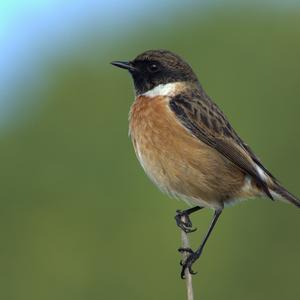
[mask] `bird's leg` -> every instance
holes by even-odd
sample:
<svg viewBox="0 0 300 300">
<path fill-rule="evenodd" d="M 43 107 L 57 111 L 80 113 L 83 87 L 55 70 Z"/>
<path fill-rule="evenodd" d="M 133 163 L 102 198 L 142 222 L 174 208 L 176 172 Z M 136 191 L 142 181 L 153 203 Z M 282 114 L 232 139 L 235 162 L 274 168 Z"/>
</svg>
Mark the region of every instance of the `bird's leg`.
<svg viewBox="0 0 300 300">
<path fill-rule="evenodd" d="M 188 269 L 191 274 L 195 274 L 197 273 L 193 272 L 192 267 L 193 263 L 201 256 L 203 249 L 215 225 L 222 212 L 222 209 L 220 209 L 215 211 L 212 221 L 208 230 L 199 248 L 195 251 L 189 248 L 179 248 L 178 251 L 181 252 L 188 252 L 188 255 L 185 261 L 180 263 L 182 267 L 181 276 L 184 280 L 185 269 L 189 268 Z"/>
<path fill-rule="evenodd" d="M 188 233 L 193 232 L 197 230 L 195 227 L 193 230 L 192 225 L 192 223 L 189 217 L 189 215 L 203 208 L 204 207 L 196 206 L 195 207 L 182 211 L 181 210 L 177 210 L 176 213 L 175 218 L 177 226 L 181 228 L 184 232 Z M 184 216 L 186 221 L 184 222 L 182 221 L 182 217 Z"/>
</svg>

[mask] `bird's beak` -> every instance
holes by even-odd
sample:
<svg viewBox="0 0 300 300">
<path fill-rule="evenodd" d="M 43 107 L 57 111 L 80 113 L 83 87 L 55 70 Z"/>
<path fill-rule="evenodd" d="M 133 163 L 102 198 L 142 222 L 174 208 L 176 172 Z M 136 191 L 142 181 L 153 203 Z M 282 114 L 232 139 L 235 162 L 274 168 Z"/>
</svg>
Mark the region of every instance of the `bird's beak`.
<svg viewBox="0 0 300 300">
<path fill-rule="evenodd" d="M 120 68 L 127 69 L 129 71 L 135 71 L 136 69 L 132 64 L 131 62 L 121 61 L 114 61 L 110 63 L 115 66 Z"/>
</svg>

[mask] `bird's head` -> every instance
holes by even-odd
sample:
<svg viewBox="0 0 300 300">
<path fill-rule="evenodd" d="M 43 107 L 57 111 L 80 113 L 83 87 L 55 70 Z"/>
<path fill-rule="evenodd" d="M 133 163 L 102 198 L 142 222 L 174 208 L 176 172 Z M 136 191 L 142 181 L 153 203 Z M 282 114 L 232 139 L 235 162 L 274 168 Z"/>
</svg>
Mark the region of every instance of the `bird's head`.
<svg viewBox="0 0 300 300">
<path fill-rule="evenodd" d="M 176 82 L 198 82 L 197 78 L 189 64 L 177 55 L 167 50 L 149 50 L 139 55 L 132 61 L 113 61 L 112 65 L 128 70 L 132 76 L 134 83 L 136 94 L 140 95 L 156 87 L 156 86 Z"/>
</svg>

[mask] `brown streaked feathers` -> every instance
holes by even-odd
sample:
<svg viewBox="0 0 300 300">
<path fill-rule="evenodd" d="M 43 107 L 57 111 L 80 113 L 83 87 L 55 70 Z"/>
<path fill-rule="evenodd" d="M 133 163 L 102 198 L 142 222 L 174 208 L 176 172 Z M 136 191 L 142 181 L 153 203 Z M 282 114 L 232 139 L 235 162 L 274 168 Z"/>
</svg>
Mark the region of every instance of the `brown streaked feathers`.
<svg viewBox="0 0 300 300">
<path fill-rule="evenodd" d="M 268 187 L 267 183 L 263 180 L 255 167 L 255 164 L 245 145 L 233 129 L 222 112 L 220 110 L 209 98 L 202 98 L 200 94 L 195 91 L 191 92 L 188 90 L 183 93 L 177 95 L 170 100 L 170 107 L 184 126 L 189 129 L 191 133 L 197 137 L 203 142 L 215 149 L 236 165 L 247 174 L 253 177 L 269 198 L 273 199 Z M 253 153 L 252 154 L 253 157 L 258 160 Z"/>
<path fill-rule="evenodd" d="M 273 199 L 272 191 L 279 195 L 300 208 L 300 200 L 286 190 L 278 181 L 262 164 L 258 158 L 247 144 L 245 144 L 232 127 L 222 112 L 215 103 L 213 103 L 207 95 L 196 91 L 186 90 L 186 91 L 174 97 L 170 100 L 170 107 L 184 125 L 189 129 L 191 133 L 198 137 L 203 142 L 217 150 L 236 165 L 247 174 L 254 178 L 257 185 L 269 198 Z M 256 167 L 259 167 L 265 174 L 267 178 L 262 178 Z"/>
<path fill-rule="evenodd" d="M 143 167 L 152 180 L 163 190 L 175 196 L 186 199 L 196 205 L 220 207 L 237 199 L 254 196 L 261 196 L 265 195 L 271 199 L 277 199 L 286 200 L 300 207 L 300 200 L 294 196 L 281 186 L 277 180 L 263 165 L 248 145 L 244 143 L 229 123 L 226 117 L 214 102 L 208 97 L 190 66 L 176 54 L 166 50 L 149 50 L 137 56 L 132 62 L 113 62 L 114 65 L 127 69 L 133 77 L 136 94 L 136 100 L 132 107 L 130 117 L 130 131 L 136 153 Z"/>
<path fill-rule="evenodd" d="M 217 208 L 242 196 L 252 196 L 260 192 L 255 188 L 249 192 L 241 192 L 245 179 L 245 172 L 241 171 L 237 166 L 217 151 L 188 132 L 185 127 L 178 122 L 175 114 L 170 110 L 168 97 L 159 97 L 151 98 L 143 96 L 139 96 L 132 107 L 130 115 L 130 132 L 135 150 L 142 165 L 149 177 L 164 191 L 174 196 L 181 197 L 195 205 L 202 205 Z"/>
<path fill-rule="evenodd" d="M 278 199 L 290 202 L 300 208 L 300 200 L 283 188 L 271 173 L 265 168 L 249 146 L 244 143 L 231 126 L 225 116 L 215 103 L 207 96 L 192 69 L 187 63 L 174 53 L 164 50 L 149 50 L 139 55 L 132 62 L 114 61 L 113 65 L 128 70 L 131 74 L 134 82 L 136 98 L 131 108 L 129 118 L 130 134 L 136 154 L 144 170 L 154 183 L 164 192 L 187 201 L 196 207 L 182 211 L 178 211 L 175 217 L 177 225 L 186 233 L 193 232 L 192 224 L 189 218 L 190 214 L 204 207 L 209 207 L 215 210 L 210 226 L 200 245 L 195 251 L 190 248 L 179 248 L 180 252 L 187 252 L 186 258 L 181 263 L 181 277 L 185 279 L 186 269 L 190 274 L 194 274 L 192 266 L 202 254 L 205 245 L 225 206 L 241 199 L 265 195 L 273 200 Z"/>
</svg>

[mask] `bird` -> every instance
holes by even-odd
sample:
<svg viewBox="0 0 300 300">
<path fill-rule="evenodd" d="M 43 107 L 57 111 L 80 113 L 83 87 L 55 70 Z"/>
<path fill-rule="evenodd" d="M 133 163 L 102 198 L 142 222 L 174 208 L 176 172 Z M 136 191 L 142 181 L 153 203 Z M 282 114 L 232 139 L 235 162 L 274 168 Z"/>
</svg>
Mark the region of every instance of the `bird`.
<svg viewBox="0 0 300 300">
<path fill-rule="evenodd" d="M 184 278 L 186 269 L 193 275 L 192 265 L 200 258 L 207 241 L 225 207 L 247 198 L 262 197 L 289 202 L 300 208 L 300 199 L 291 194 L 270 172 L 247 144 L 240 137 L 230 124 L 226 116 L 212 99 L 207 95 L 192 68 L 187 62 L 178 55 L 168 50 L 146 50 L 131 61 L 112 61 L 111 65 L 128 70 L 134 82 L 135 98 L 129 113 L 129 132 L 136 155 L 145 172 L 154 184 L 163 192 L 168 194 L 172 197 L 184 200 L 192 207 L 182 211 L 178 210 L 175 217 L 177 225 L 187 233 L 194 232 L 189 215 L 203 208 L 211 208 L 214 212 L 212 220 L 206 233 L 199 247 L 194 251 L 190 248 L 179 248 L 179 251 L 187 254 L 185 261 L 181 261 L 181 277 Z M 184 216 L 186 221 L 181 221 Z"/>
</svg>

